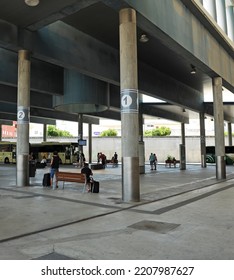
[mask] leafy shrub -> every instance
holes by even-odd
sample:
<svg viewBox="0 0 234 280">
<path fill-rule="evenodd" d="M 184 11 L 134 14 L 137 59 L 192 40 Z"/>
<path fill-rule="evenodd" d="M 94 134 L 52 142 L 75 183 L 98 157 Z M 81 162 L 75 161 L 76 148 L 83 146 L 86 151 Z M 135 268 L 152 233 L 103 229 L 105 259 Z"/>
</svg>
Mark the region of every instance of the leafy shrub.
<svg viewBox="0 0 234 280">
<path fill-rule="evenodd" d="M 57 128 L 55 128 L 57 127 L 53 125 L 49 125 L 47 129 L 47 134 L 48 136 L 57 137 L 71 137 L 73 136 L 70 132 L 65 130 L 61 130 Z"/>
<path fill-rule="evenodd" d="M 151 130 L 147 130 L 144 132 L 144 136 L 148 137 L 155 136 L 167 136 L 171 134 L 171 129 L 167 127 L 161 126 L 163 127 L 156 128 Z"/>
<path fill-rule="evenodd" d="M 102 132 L 101 131 L 100 137 L 110 137 L 117 136 L 118 132 L 114 129 L 109 129 L 107 130 L 106 130 Z"/>
</svg>

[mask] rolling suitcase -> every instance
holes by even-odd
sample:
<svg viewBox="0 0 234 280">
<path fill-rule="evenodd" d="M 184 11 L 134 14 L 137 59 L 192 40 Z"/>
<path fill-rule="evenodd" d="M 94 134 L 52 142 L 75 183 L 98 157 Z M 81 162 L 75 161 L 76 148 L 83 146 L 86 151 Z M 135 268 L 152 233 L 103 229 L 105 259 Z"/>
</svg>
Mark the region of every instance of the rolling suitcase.
<svg viewBox="0 0 234 280">
<path fill-rule="evenodd" d="M 91 185 L 91 192 L 94 193 L 99 193 L 99 182 L 97 181 L 93 181 L 93 183 Z"/>
<path fill-rule="evenodd" d="M 46 187 L 49 186 L 51 186 L 50 175 L 50 173 L 45 173 L 43 178 L 42 185 Z"/>
</svg>

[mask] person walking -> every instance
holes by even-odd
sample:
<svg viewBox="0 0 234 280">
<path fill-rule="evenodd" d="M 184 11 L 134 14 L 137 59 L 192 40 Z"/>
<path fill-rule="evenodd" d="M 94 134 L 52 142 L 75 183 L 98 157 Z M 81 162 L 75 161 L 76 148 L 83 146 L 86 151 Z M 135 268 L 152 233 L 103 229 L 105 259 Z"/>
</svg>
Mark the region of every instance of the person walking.
<svg viewBox="0 0 234 280">
<path fill-rule="evenodd" d="M 50 175 L 51 181 L 51 185 L 53 189 L 58 188 L 57 174 L 59 170 L 60 158 L 57 151 L 54 151 L 53 154 L 51 161 L 51 168 Z M 55 175 L 55 186 L 53 185 L 53 181 Z"/>
<path fill-rule="evenodd" d="M 152 171 L 154 166 L 155 157 L 153 153 L 151 153 L 149 157 L 150 165 Z"/>
<path fill-rule="evenodd" d="M 157 157 L 155 153 L 154 154 L 154 163 L 153 161 L 154 170 L 157 170 Z"/>
</svg>

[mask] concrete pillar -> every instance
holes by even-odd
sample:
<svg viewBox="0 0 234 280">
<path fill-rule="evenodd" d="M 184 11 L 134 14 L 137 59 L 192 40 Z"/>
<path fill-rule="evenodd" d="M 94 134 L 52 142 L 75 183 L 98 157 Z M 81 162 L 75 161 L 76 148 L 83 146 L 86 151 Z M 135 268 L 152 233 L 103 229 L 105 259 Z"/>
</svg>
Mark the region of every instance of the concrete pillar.
<svg viewBox="0 0 234 280">
<path fill-rule="evenodd" d="M 0 141 L 2 141 L 2 124 L 0 124 Z"/>
<path fill-rule="evenodd" d="M 142 113 L 140 111 L 139 116 L 139 170 L 140 174 L 145 174 L 145 147 L 143 139 L 143 127 L 144 121 Z M 142 101 L 142 95 L 140 95 L 139 100 L 141 103 Z"/>
<path fill-rule="evenodd" d="M 234 40 L 234 7 L 232 6 L 227 6 L 226 9 L 227 25 L 227 33 L 229 37 L 233 42 Z"/>
<path fill-rule="evenodd" d="M 131 8 L 121 9 L 119 14 L 120 24 L 119 28 L 120 34 L 120 77 L 121 99 L 121 113 L 122 155 L 122 197 L 124 201 L 139 201 L 140 199 L 139 161 L 139 143 L 138 139 L 139 135 L 139 120 L 138 87 L 137 58 L 137 45 L 136 22 L 136 12 Z"/>
<path fill-rule="evenodd" d="M 203 5 L 204 7 L 215 20 L 216 21 L 217 21 L 216 6 L 215 0 L 203 0 Z"/>
<path fill-rule="evenodd" d="M 30 67 L 31 69 L 30 55 L 29 51 L 24 50 L 20 50 L 18 54 L 18 76 L 17 109 L 17 186 L 29 186 L 29 133 L 30 111 Z"/>
<path fill-rule="evenodd" d="M 185 170 L 186 168 L 186 153 L 185 136 L 185 124 L 183 123 L 181 123 L 181 142 L 182 142 L 180 146 L 180 168 L 181 170 Z"/>
<path fill-rule="evenodd" d="M 83 139 L 83 114 L 78 114 L 78 140 L 81 139 Z M 78 146 L 78 150 L 82 153 L 83 153 L 83 146 Z"/>
<path fill-rule="evenodd" d="M 222 78 L 220 77 L 216 77 L 212 79 L 213 83 L 213 103 L 214 109 L 215 141 L 216 163 L 216 178 L 219 179 L 225 179 L 226 177 L 225 156 L 225 152 L 224 131 L 224 115 L 223 111 L 222 90 Z"/>
<path fill-rule="evenodd" d="M 225 0 L 216 0 L 216 5 L 217 21 L 218 25 L 222 28 L 225 33 L 227 34 L 227 24 L 226 11 L 226 7 Z"/>
<path fill-rule="evenodd" d="M 43 141 L 46 142 L 47 140 L 47 124 L 43 124 Z"/>
<path fill-rule="evenodd" d="M 202 168 L 206 168 L 207 167 L 206 160 L 206 143 L 205 126 L 205 116 L 203 112 L 200 112 L 199 116 L 200 120 L 200 141 L 201 157 L 201 166 Z"/>
<path fill-rule="evenodd" d="M 228 122 L 228 145 L 231 146 L 232 146 L 232 123 L 230 122 Z"/>
<path fill-rule="evenodd" d="M 89 163 L 92 163 L 92 124 L 89 123 L 88 126 L 88 143 L 89 159 Z"/>
</svg>

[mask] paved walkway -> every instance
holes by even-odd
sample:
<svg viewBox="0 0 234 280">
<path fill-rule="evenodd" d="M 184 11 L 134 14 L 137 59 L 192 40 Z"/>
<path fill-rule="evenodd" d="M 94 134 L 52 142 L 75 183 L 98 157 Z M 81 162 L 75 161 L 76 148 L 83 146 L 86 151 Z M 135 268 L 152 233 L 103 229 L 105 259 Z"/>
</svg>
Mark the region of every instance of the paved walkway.
<svg viewBox="0 0 234 280">
<path fill-rule="evenodd" d="M 187 170 L 181 170 L 177 168 L 167 168 L 163 165 L 159 165 L 157 171 L 150 171 L 146 165 L 146 174 L 140 176 L 141 186 L 141 201 L 137 203 L 124 203 L 121 199 L 121 167 L 95 171 L 95 179 L 100 181 L 100 193 L 96 194 L 88 193 L 82 193 L 82 184 L 66 183 L 64 190 L 60 184 L 59 189 L 54 190 L 41 186 L 43 174 L 49 170 L 38 169 L 35 178 L 30 178 L 30 187 L 16 187 L 16 173 L 15 166 L 0 165 L 0 259 L 23 259 L 104 259 L 204 259 L 234 259 L 234 166 L 227 166 L 227 180 L 219 181 L 215 180 L 215 166 L 209 166 L 205 169 L 197 165 L 187 165 Z M 68 171 L 75 171 L 76 167 L 62 167 Z"/>
</svg>

